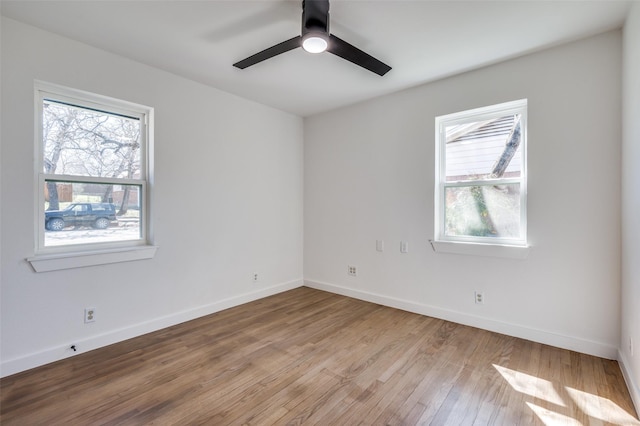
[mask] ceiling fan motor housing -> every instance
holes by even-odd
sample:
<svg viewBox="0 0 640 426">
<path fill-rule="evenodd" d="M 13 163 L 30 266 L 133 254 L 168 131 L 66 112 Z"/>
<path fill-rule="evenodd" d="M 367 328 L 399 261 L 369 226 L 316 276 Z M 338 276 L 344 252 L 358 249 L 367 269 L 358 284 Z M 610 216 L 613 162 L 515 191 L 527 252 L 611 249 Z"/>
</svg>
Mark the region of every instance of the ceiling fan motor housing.
<svg viewBox="0 0 640 426">
<path fill-rule="evenodd" d="M 303 0 L 302 24 L 301 35 L 303 36 L 309 32 L 329 34 L 329 0 Z"/>
</svg>

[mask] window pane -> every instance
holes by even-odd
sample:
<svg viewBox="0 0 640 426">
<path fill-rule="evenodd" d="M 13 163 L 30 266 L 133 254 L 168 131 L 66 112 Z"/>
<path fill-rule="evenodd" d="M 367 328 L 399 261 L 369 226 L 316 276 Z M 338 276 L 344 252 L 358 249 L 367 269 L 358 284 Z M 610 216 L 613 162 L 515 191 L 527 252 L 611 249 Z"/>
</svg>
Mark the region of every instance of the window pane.
<svg viewBox="0 0 640 426">
<path fill-rule="evenodd" d="M 456 187 L 445 187 L 445 236 L 465 236 L 488 237 L 516 239 L 520 237 L 520 184 L 509 184 L 507 185 L 491 185 Z"/>
<path fill-rule="evenodd" d="M 446 150 L 445 154 L 446 182 L 497 178 L 520 177 L 521 171 L 521 146 L 520 113 L 490 120 L 473 122 L 446 127 Z"/>
<path fill-rule="evenodd" d="M 121 185 L 51 181 L 45 181 L 45 201 L 44 246 L 59 246 L 79 244 L 112 242 L 138 240 L 142 237 L 140 223 L 142 187 L 138 185 Z"/>
<path fill-rule="evenodd" d="M 122 116 L 48 100 L 43 100 L 43 108 L 44 172 L 48 174 L 63 174 L 77 176 L 107 177 L 114 178 L 138 178 L 140 174 L 140 119 Z"/>
</svg>

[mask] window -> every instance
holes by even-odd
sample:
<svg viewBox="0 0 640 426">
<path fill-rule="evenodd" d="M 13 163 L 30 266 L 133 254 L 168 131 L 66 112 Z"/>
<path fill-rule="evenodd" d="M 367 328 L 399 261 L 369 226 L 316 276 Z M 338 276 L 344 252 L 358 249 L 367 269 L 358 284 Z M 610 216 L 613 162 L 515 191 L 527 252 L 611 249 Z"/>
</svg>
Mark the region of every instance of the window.
<svg viewBox="0 0 640 426">
<path fill-rule="evenodd" d="M 460 242 L 520 246 L 527 245 L 526 228 L 526 116 L 527 100 L 521 100 L 493 106 L 466 111 L 436 118 L 436 168 L 435 209 L 435 242 Z"/>
<path fill-rule="evenodd" d="M 151 108 L 64 87 L 36 82 L 36 117 L 37 231 L 36 254 L 85 252 L 89 250 L 112 249 L 149 245 L 149 204 L 150 126 L 153 112 Z"/>
</svg>

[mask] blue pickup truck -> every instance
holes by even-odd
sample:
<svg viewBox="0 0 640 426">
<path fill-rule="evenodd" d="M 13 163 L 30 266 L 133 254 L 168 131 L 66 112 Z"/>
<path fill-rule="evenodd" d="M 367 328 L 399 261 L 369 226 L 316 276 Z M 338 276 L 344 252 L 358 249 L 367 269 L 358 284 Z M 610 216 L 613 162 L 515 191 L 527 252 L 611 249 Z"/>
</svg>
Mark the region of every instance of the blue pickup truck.
<svg viewBox="0 0 640 426">
<path fill-rule="evenodd" d="M 108 228 L 112 221 L 116 221 L 116 208 L 114 204 L 110 203 L 73 203 L 63 210 L 49 210 L 45 211 L 45 229 L 52 231 L 60 231 L 69 226 L 90 226 L 97 229 L 104 229 Z"/>
</svg>

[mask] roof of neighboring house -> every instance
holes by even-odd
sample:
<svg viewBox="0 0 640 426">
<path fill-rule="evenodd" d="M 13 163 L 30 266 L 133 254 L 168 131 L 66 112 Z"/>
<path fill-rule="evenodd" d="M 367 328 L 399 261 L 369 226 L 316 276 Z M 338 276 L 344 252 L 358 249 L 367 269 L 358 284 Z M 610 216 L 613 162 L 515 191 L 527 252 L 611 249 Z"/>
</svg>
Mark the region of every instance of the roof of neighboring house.
<svg viewBox="0 0 640 426">
<path fill-rule="evenodd" d="M 472 179 L 477 176 L 485 176 L 491 173 L 494 166 L 504 151 L 510 135 L 516 121 L 514 114 L 495 119 L 453 126 L 447 129 L 446 160 L 446 172 L 448 181 Z M 521 149 L 517 150 L 506 170 L 505 176 L 519 172 L 521 168 Z"/>
</svg>

